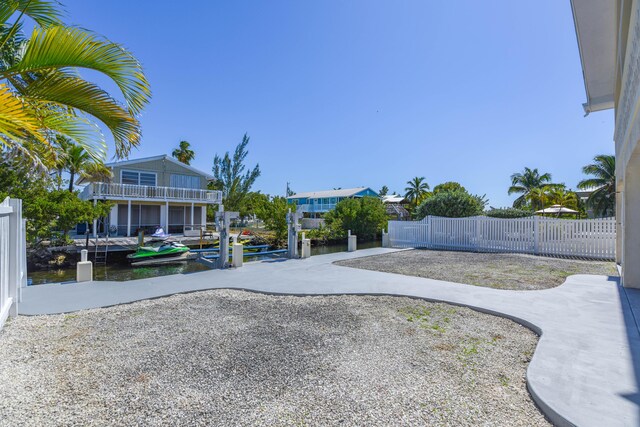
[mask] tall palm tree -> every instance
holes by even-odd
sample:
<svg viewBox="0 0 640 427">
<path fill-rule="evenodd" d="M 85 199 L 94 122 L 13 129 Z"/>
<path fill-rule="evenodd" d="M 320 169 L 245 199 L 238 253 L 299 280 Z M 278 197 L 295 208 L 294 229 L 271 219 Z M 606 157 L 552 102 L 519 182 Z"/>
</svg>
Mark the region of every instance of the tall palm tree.
<svg viewBox="0 0 640 427">
<path fill-rule="evenodd" d="M 0 5 L 0 148 L 19 152 L 44 169 L 54 166 L 56 145 L 52 143 L 56 135 L 64 135 L 76 141 L 93 157 L 99 157 L 106 145 L 96 121 L 102 122 L 114 137 L 117 158 L 127 156 L 131 148 L 138 145 L 141 137 L 140 126 L 137 116 L 150 99 L 150 88 L 140 64 L 133 55 L 121 46 L 85 29 L 66 26 L 61 22 L 60 3 L 56 0 L 1 0 Z M 118 101 L 101 87 L 82 78 L 78 70 L 92 70 L 110 79 L 117 87 L 124 101 Z M 26 16 L 35 22 L 28 38 L 22 31 Z"/>
<path fill-rule="evenodd" d="M 600 155 L 594 156 L 593 163 L 583 167 L 583 173 L 594 176 L 583 180 L 578 183 L 578 188 L 583 189 L 595 189 L 589 196 L 587 203 L 593 210 L 596 215 L 600 216 L 615 215 L 616 195 L 615 155 Z"/>
<path fill-rule="evenodd" d="M 184 140 L 179 142 L 179 147 L 173 150 L 172 156 L 181 162 L 187 165 L 190 165 L 190 162 L 194 159 L 195 155 L 194 151 L 190 149 L 190 143 Z"/>
<path fill-rule="evenodd" d="M 521 195 L 513 202 L 513 208 L 524 208 L 529 197 L 529 193 L 534 189 L 538 189 L 550 184 L 551 176 L 549 173 L 540 174 L 537 168 L 531 169 L 525 166 L 523 173 L 514 173 L 511 177 L 512 184 L 508 191 L 509 196 L 514 193 Z"/>
<path fill-rule="evenodd" d="M 92 161 L 92 158 L 88 152 L 82 146 L 78 145 L 67 139 L 59 138 L 58 142 L 61 147 L 62 152 L 58 160 L 58 167 L 61 168 L 69 173 L 69 191 L 73 193 L 74 187 L 74 181 L 77 175 L 87 168 Z"/>
<path fill-rule="evenodd" d="M 428 183 L 425 181 L 425 177 L 415 177 L 407 182 L 407 186 L 405 189 L 405 197 L 412 205 L 417 206 L 422 202 L 428 193 L 429 187 Z"/>
</svg>

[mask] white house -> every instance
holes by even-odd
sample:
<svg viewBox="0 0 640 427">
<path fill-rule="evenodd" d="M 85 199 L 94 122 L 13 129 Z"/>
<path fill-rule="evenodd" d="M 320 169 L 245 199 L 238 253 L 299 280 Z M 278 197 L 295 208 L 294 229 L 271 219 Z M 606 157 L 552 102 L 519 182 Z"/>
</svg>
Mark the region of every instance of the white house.
<svg viewBox="0 0 640 427">
<path fill-rule="evenodd" d="M 611 108 L 615 109 L 615 127 L 614 134 L 616 161 L 616 183 L 617 187 L 616 202 L 617 234 L 616 259 L 622 268 L 623 286 L 640 288 L 640 149 L 638 142 L 640 135 L 640 3 L 636 0 L 571 0 L 587 98 L 584 108 L 587 114 Z"/>
<path fill-rule="evenodd" d="M 206 224 L 206 209 L 209 204 L 221 204 L 222 196 L 220 191 L 207 190 L 207 184 L 214 177 L 183 163 L 167 155 L 156 156 L 105 164 L 112 171 L 113 177 L 110 182 L 96 182 L 88 183 L 80 179 L 77 184 L 87 184 L 79 196 L 85 200 L 92 200 L 96 203 L 101 200 L 110 201 L 115 203 L 103 227 L 116 230 L 118 236 L 132 236 L 140 229 L 151 232 L 161 225 L 167 232 L 181 234 L 187 230 L 198 229 Z M 92 227 L 94 235 L 102 230 L 97 220 Z"/>
</svg>

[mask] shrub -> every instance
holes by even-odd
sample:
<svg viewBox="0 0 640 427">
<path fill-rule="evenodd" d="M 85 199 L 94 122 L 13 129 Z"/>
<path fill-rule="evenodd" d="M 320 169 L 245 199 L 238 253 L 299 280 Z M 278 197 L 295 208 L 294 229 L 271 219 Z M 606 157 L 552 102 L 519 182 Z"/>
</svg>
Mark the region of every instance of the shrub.
<svg viewBox="0 0 640 427">
<path fill-rule="evenodd" d="M 525 210 L 514 208 L 506 207 L 508 208 L 492 208 L 485 213 L 486 216 L 496 218 L 520 218 L 532 216 L 533 212 Z"/>
<path fill-rule="evenodd" d="M 456 218 L 474 216 L 482 214 L 486 203 L 483 197 L 473 195 L 461 190 L 440 192 L 425 200 L 417 209 L 417 218 L 423 218 L 429 215 Z"/>
<path fill-rule="evenodd" d="M 267 230 L 274 231 L 276 240 L 281 241 L 286 239 L 288 234 L 288 227 L 286 219 L 286 214 L 290 208 L 295 212 L 295 205 L 287 204 L 287 198 L 276 196 L 269 199 L 264 197 L 259 204 L 254 207 L 257 217 L 263 221 Z"/>
<path fill-rule="evenodd" d="M 345 199 L 337 203 L 335 209 L 325 214 L 325 221 L 332 234 L 337 237 L 346 237 L 348 229 L 357 236 L 359 240 L 370 240 L 375 239 L 378 233 L 387 223 L 387 216 L 385 207 L 379 198 L 369 197 Z"/>
</svg>

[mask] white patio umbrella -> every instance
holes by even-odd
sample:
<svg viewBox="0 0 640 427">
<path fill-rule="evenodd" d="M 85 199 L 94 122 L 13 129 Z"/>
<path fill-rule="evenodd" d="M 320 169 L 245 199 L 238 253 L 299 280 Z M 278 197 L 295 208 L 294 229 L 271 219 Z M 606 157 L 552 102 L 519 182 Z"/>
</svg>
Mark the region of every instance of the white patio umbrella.
<svg viewBox="0 0 640 427">
<path fill-rule="evenodd" d="M 542 214 L 554 214 L 558 215 L 563 214 L 569 214 L 578 213 L 578 211 L 564 207 L 560 205 L 552 205 L 550 207 L 536 211 L 535 213 Z"/>
</svg>

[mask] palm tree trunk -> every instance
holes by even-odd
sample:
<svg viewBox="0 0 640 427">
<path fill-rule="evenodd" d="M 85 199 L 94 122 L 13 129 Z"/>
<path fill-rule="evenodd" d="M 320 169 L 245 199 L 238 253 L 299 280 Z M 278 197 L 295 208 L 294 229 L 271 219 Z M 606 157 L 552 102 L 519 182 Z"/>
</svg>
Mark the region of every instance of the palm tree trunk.
<svg viewBox="0 0 640 427">
<path fill-rule="evenodd" d="M 73 192 L 74 185 L 74 181 L 75 173 L 73 170 L 70 170 L 70 175 L 69 188 L 69 192 Z"/>
</svg>

